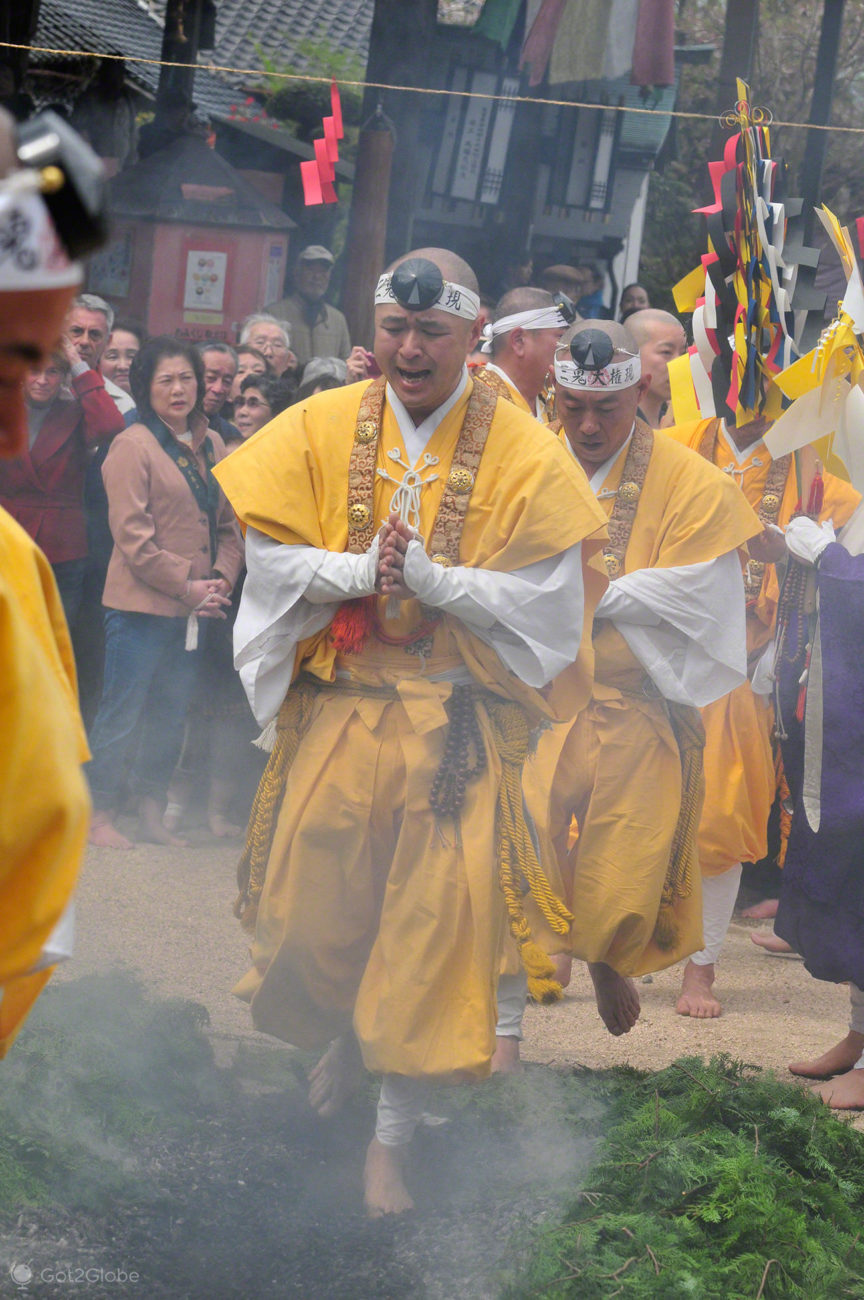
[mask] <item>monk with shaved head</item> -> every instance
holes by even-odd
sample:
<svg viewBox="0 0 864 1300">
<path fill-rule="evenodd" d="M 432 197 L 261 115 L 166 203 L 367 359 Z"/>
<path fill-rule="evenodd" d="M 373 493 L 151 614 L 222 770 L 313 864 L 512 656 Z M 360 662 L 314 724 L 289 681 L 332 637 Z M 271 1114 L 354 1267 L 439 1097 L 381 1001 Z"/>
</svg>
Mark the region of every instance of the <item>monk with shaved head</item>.
<svg viewBox="0 0 864 1300">
<path fill-rule="evenodd" d="M 634 312 L 627 317 L 626 324 L 638 345 L 643 371 L 648 383 L 640 402 L 640 416 L 654 429 L 672 423 L 670 409 L 671 393 L 668 366 L 669 362 L 684 353 L 687 347 L 685 331 L 679 320 L 673 314 L 657 309 L 650 308 Z"/>
<path fill-rule="evenodd" d="M 375 1129 L 365 1160 L 365 1201 L 370 1216 L 401 1212 L 413 1204 L 403 1170 L 404 1155 L 424 1109 L 430 1082 L 479 1080 L 489 1073 L 495 1043 L 495 982 L 505 930 L 515 933 L 527 977 L 545 984 L 554 969 L 525 926 L 522 873 L 537 857 L 519 802 L 514 820 L 500 816 L 499 803 L 518 779 L 535 730 L 552 716 L 542 688 L 565 667 L 572 667 L 574 710 L 590 696 L 590 637 L 583 653 L 582 638 L 604 584 L 595 566 L 605 520 L 575 459 L 533 417 L 469 377 L 466 361 L 480 334 L 478 285 L 471 267 L 449 250 L 422 248 L 400 257 L 380 278 L 375 291 L 375 351 L 381 378 L 322 393 L 290 408 L 220 465 L 217 476 L 246 527 L 248 576 L 235 630 L 235 659 L 254 711 L 273 745 L 240 866 L 238 912 L 254 935 L 251 968 L 237 988 L 258 1028 L 306 1049 L 326 1049 L 310 1078 L 310 1102 L 322 1117 L 335 1113 L 365 1068 L 383 1076 Z M 545 889 L 539 858 L 533 878 L 550 923 L 566 930 L 566 908 Z"/>
<path fill-rule="evenodd" d="M 698 707 L 745 679 L 744 598 L 737 548 L 761 530 L 758 520 L 727 476 L 650 427 L 637 416 L 649 384 L 630 325 L 591 319 L 574 325 L 562 338 L 554 362 L 558 440 L 584 472 L 608 522 L 610 540 L 603 550 L 610 586 L 597 607 L 594 623 L 595 682 L 591 700 L 575 720 L 545 732 L 525 776 L 530 811 L 555 844 L 558 877 L 552 881 L 574 917 L 564 942 L 532 914 L 535 929 L 566 976 L 572 954 L 588 963 L 602 1020 L 613 1035 L 629 1032 L 639 1016 L 639 1000 L 631 977 L 666 967 L 697 949 L 702 942 L 700 880 L 693 844 L 702 790 L 700 765 L 702 737 Z M 573 845 L 568 832 L 575 816 L 579 834 Z M 567 687 L 568 668 L 552 690 Z"/>
<path fill-rule="evenodd" d="M 497 304 L 491 323 L 484 328 L 483 350 L 491 360 L 474 376 L 489 385 L 498 393 L 540 419 L 544 419 L 545 409 L 542 395 L 546 387 L 556 346 L 573 316 L 572 305 L 559 294 L 555 296 L 545 290 L 528 286 L 511 289 Z"/>
</svg>

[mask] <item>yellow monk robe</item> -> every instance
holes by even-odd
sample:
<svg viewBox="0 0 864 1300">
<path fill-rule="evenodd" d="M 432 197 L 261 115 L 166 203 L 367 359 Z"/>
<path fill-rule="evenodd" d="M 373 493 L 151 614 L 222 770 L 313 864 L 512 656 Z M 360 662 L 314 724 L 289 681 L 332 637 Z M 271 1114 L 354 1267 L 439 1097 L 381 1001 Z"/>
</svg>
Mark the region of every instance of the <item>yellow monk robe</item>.
<svg viewBox="0 0 864 1300">
<path fill-rule="evenodd" d="M 394 689 L 393 699 L 341 689 L 318 692 L 311 721 L 288 776 L 260 901 L 251 970 L 234 991 L 250 1003 L 256 1027 L 305 1048 L 320 1047 L 353 1024 L 367 1069 L 413 1076 L 486 1075 L 494 1045 L 497 960 L 505 918 L 495 854 L 495 804 L 500 766 L 483 702 L 476 704 L 487 766 L 469 785 L 459 827 L 436 821 L 428 801 L 446 738 L 451 682 L 434 678 L 468 668 L 478 684 L 526 704 L 537 718 L 547 710 L 541 694 L 525 685 L 465 625 L 445 615 L 434 627 L 432 646 L 424 657 L 372 638 L 360 654 L 337 657 L 326 630 L 299 645 L 296 664 L 329 683 L 338 669 L 355 683 Z M 554 556 L 581 541 L 587 620 L 606 584 L 596 554 L 604 522 L 581 471 L 540 425 L 506 401 L 499 399 L 467 512 L 460 546 L 463 564 L 505 572 Z M 217 466 L 216 475 L 243 522 L 282 542 L 345 551 L 347 544 L 348 465 L 363 384 L 322 394 L 280 416 Z M 424 450 L 440 460 L 423 474 L 429 485 L 422 490 L 420 532 L 429 539 L 471 390 L 470 384 Z M 407 457 L 395 416 L 385 403 L 377 466 L 391 472 L 390 450 Z M 378 600 L 380 624 L 390 639 L 415 629 L 422 614 L 414 600 L 402 603 L 398 619 L 387 619 Z M 573 672 L 569 707 L 579 708 L 590 692 L 590 637 Z M 376 476 L 375 517 L 386 519 L 394 486 Z"/>
<path fill-rule="evenodd" d="M 531 922 L 549 952 L 569 951 L 582 960 L 607 963 L 624 976 L 662 969 L 701 947 L 702 940 L 701 891 L 698 878 L 688 896 L 676 900 L 673 911 L 675 938 L 672 946 L 660 948 L 653 936 L 681 800 L 681 761 L 665 703 L 614 623 L 599 617 L 594 627 L 595 683 L 591 701 L 575 722 L 554 728 L 541 737 L 536 760 L 526 765 L 526 791 L 531 812 L 555 844 L 558 874 L 548 873 L 575 915 L 568 945 L 542 926 L 531 909 Z M 657 432 L 622 567 L 622 574 L 703 563 L 733 551 L 761 530 L 757 519 L 729 481 Z M 609 515 L 628 452 L 625 446 L 611 468 L 597 497 Z M 568 840 L 572 816 L 579 822 L 579 837 L 573 844 Z"/>
<path fill-rule="evenodd" d="M 701 711 L 707 737 L 704 756 L 706 793 L 698 840 L 701 868 L 705 875 L 718 875 L 739 862 L 757 862 L 767 854 L 767 824 L 777 785 L 771 743 L 774 721 L 771 698 L 755 694 L 747 682 Z M 721 426 L 713 460 L 738 486 L 754 510 L 761 504 L 771 463 L 770 454 L 761 439 L 744 453 L 738 452 Z M 747 659 L 752 671 L 774 635 L 779 591 L 775 565 L 767 565 L 759 596 L 747 608 Z M 837 529 L 847 522 L 860 500 L 860 495 L 846 482 L 830 474 L 824 474 L 824 503 L 819 520 L 831 519 Z M 694 422 L 664 431 L 668 436 L 688 447 L 698 450 L 711 424 L 716 428 L 722 423 L 717 419 Z M 776 523 L 783 528 L 791 520 L 799 500 L 794 460 L 788 472 Z"/>
<path fill-rule="evenodd" d="M 527 414 L 539 418 L 515 385 L 493 362 L 473 368 L 473 377 L 488 386 Z"/>
<path fill-rule="evenodd" d="M 2 738 L 3 796 L 0 806 L 0 1058 L 6 1053 L 29 1010 L 52 973 L 50 968 L 30 974 L 71 896 L 85 848 L 90 806 L 81 764 L 89 756 L 78 709 L 74 661 L 59 595 L 49 563 L 34 542 L 5 511 L 0 510 L 0 733 Z"/>
</svg>

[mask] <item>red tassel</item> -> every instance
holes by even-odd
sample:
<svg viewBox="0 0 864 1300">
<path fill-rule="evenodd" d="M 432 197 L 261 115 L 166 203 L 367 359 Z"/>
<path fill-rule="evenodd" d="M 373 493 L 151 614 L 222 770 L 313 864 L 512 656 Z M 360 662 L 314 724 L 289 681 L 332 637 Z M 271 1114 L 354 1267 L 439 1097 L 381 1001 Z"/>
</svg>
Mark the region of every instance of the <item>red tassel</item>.
<svg viewBox="0 0 864 1300">
<path fill-rule="evenodd" d="M 329 634 L 331 642 L 339 654 L 356 654 L 362 651 L 373 629 L 374 605 L 377 598 L 373 596 L 344 602 L 337 611 L 330 625 Z"/>
<path fill-rule="evenodd" d="M 822 510 L 824 502 L 824 480 L 821 473 L 817 470 L 812 483 L 810 491 L 810 498 L 808 504 L 808 515 L 812 518 L 818 520 Z"/>
<path fill-rule="evenodd" d="M 805 666 L 801 676 L 795 714 L 797 722 L 804 724 L 807 690 L 811 652 L 809 648 L 806 657 Z"/>
</svg>

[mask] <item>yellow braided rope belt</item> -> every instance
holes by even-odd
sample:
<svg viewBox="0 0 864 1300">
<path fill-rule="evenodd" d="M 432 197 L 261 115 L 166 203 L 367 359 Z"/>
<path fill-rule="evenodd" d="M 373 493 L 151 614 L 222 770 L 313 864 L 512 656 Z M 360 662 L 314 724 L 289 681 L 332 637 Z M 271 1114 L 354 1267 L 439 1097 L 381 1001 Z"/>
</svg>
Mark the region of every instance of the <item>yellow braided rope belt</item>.
<svg viewBox="0 0 864 1300">
<path fill-rule="evenodd" d="M 669 702 L 668 707 L 670 721 L 678 744 L 682 767 L 681 801 L 653 937 L 660 950 L 668 950 L 677 943 L 678 931 L 674 915 L 675 901 L 691 896 L 694 874 L 698 867 L 696 840 L 704 793 L 703 770 L 704 730 L 698 710 L 689 706 Z"/>
<path fill-rule="evenodd" d="M 567 935 L 574 917 L 554 892 L 541 866 L 525 817 L 522 786 L 522 771 L 533 744 L 533 732 L 525 711 L 515 702 L 485 692 L 483 698 L 489 719 L 494 743 L 502 765 L 497 802 L 497 847 L 499 866 L 499 882 L 508 911 L 510 931 L 519 948 L 520 958 L 527 975 L 529 995 L 539 1002 L 553 1002 L 562 996 L 562 987 L 554 978 L 555 968 L 548 956 L 532 938 L 530 927 L 524 913 L 522 884 L 523 878 L 546 922 L 555 933 Z"/>
<path fill-rule="evenodd" d="M 276 727 L 276 741 L 258 787 L 250 815 L 245 844 L 237 869 L 237 879 L 240 892 L 234 906 L 234 914 L 239 918 L 244 929 L 254 932 L 258 907 L 279 811 L 284 793 L 288 773 L 311 720 L 314 703 L 319 689 L 316 682 L 301 678 L 289 690 L 279 712 Z"/>
</svg>

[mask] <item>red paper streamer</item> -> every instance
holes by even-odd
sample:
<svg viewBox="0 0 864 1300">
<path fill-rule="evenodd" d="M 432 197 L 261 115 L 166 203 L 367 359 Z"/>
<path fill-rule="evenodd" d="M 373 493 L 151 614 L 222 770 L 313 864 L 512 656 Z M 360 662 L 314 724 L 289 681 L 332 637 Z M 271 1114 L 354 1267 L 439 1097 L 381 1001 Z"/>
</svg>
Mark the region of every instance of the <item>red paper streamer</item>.
<svg viewBox="0 0 864 1300">
<path fill-rule="evenodd" d="M 329 160 L 333 163 L 338 160 L 338 139 L 336 133 L 335 121 L 332 115 L 323 118 L 322 123 L 324 131 L 324 136 L 327 146 Z"/>
<path fill-rule="evenodd" d="M 303 185 L 305 206 L 310 206 L 323 203 L 322 184 L 317 159 L 300 162 L 301 177 Z"/>
<path fill-rule="evenodd" d="M 331 111 L 335 127 L 337 140 L 344 138 L 344 131 L 342 114 L 341 99 L 335 79 L 331 84 Z"/>
</svg>

